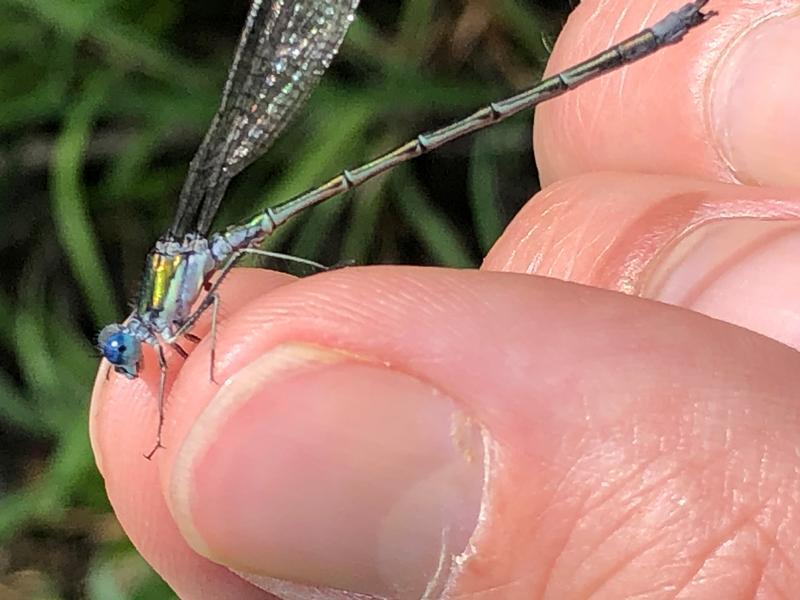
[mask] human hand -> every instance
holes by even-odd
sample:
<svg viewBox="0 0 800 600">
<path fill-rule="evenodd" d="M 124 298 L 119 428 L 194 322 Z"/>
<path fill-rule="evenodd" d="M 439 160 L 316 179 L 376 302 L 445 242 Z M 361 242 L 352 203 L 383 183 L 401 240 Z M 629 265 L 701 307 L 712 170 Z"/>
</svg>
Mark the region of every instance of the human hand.
<svg viewBox="0 0 800 600">
<path fill-rule="evenodd" d="M 223 387 L 208 381 L 209 347 L 204 341 L 183 365 L 174 360 L 163 449 L 149 463 L 140 457 L 153 443 L 158 372 L 151 354 L 139 380 L 99 376 L 92 407 L 92 441 L 117 517 L 141 553 L 183 598 L 265 598 L 263 588 L 287 598 L 338 597 L 267 579 L 272 577 L 390 597 L 418 598 L 432 578 L 452 594 L 480 598 L 683 596 L 695 598 L 797 596 L 798 522 L 800 417 L 794 399 L 798 385 L 798 311 L 792 298 L 800 281 L 790 257 L 796 254 L 799 170 L 793 167 L 799 141 L 795 64 L 800 41 L 799 1 L 712 0 L 719 15 L 677 46 L 538 109 L 535 139 L 545 190 L 524 208 L 487 257 L 481 272 L 389 267 L 345 269 L 302 280 L 267 271 L 236 270 L 222 290 L 227 318 L 218 333 L 216 375 Z M 683 1 L 617 0 L 586 2 L 575 11 L 554 52 L 550 72 L 601 49 L 676 6 Z"/>
</svg>

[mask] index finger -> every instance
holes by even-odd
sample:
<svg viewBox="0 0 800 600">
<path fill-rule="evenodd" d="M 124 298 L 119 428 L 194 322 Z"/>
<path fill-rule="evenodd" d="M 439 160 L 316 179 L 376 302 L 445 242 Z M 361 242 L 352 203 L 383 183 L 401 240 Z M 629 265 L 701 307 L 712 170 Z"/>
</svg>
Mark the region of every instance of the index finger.
<svg viewBox="0 0 800 600">
<path fill-rule="evenodd" d="M 800 114 L 796 109 L 800 93 L 795 56 L 800 55 L 800 0 L 766 0 L 757 3 L 740 0 L 712 0 L 706 8 L 720 14 L 688 34 L 683 41 L 635 65 L 592 82 L 537 109 L 533 139 L 543 185 L 574 175 L 603 170 L 672 174 L 746 184 L 792 186 L 800 184 L 795 157 L 800 149 Z M 547 70 L 551 74 L 626 38 L 684 4 L 685 0 L 584 0 L 571 15 L 553 51 Z"/>
</svg>

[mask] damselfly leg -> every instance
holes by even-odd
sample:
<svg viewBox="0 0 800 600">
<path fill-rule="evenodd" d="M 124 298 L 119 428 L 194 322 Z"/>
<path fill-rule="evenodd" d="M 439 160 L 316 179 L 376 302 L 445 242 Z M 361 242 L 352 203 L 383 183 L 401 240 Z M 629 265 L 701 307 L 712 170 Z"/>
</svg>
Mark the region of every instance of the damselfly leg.
<svg viewBox="0 0 800 600">
<path fill-rule="evenodd" d="M 165 395 L 167 371 L 167 363 L 162 345 L 157 342 L 156 349 L 159 363 L 160 373 L 158 400 L 158 424 L 157 429 L 156 442 L 152 449 L 143 456 L 149 461 L 157 450 L 164 447 L 162 443 L 162 434 L 164 422 Z"/>
<path fill-rule="evenodd" d="M 215 382 L 214 369 L 216 354 L 216 347 L 218 315 L 220 300 L 218 290 L 225 278 L 241 259 L 248 255 L 279 259 L 312 267 L 321 271 L 326 271 L 331 268 L 315 261 L 287 254 L 255 248 L 242 248 L 233 253 L 219 271 L 217 278 L 212 282 L 210 282 L 205 295 L 200 304 L 193 312 L 189 314 L 176 333 L 176 337 L 186 337 L 190 336 L 199 342 L 200 338 L 188 332 L 193 328 L 197 321 L 208 309 L 214 307 L 211 314 L 210 339 L 210 381 Z"/>
</svg>

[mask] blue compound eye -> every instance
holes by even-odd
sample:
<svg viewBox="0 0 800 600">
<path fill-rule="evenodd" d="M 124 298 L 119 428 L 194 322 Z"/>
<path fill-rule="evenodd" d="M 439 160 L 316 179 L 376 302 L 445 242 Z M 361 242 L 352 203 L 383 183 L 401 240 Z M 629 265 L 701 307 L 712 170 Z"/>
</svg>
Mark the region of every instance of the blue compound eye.
<svg viewBox="0 0 800 600">
<path fill-rule="evenodd" d="M 98 336 L 98 346 L 104 357 L 114 366 L 116 371 L 124 374 L 129 377 L 135 377 L 138 371 L 138 365 L 141 349 L 141 342 L 128 331 L 124 326 L 115 324 L 105 327 Z"/>
</svg>

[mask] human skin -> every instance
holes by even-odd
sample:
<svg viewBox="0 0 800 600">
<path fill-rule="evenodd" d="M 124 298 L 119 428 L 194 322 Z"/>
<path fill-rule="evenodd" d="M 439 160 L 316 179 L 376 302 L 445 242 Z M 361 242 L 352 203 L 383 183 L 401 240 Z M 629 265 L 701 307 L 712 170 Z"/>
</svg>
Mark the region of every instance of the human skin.
<svg viewBox="0 0 800 600">
<path fill-rule="evenodd" d="M 150 463 L 142 458 L 154 440 L 158 368 L 149 350 L 139 380 L 98 374 L 91 410 L 91 440 L 116 516 L 140 552 L 182 598 L 337 598 L 351 597 L 329 588 L 395 598 L 418 598 L 433 577 L 432 598 L 788 598 L 800 596 L 800 503 L 799 319 L 796 257 L 800 250 L 798 63 L 800 52 L 800 0 L 711 0 L 720 15 L 689 34 L 682 43 L 537 109 L 534 138 L 544 189 L 519 213 L 477 271 L 391 267 L 347 268 L 300 280 L 272 272 L 238 269 L 224 285 L 215 374 L 222 386 L 208 380 L 209 343 L 201 342 L 186 361 L 171 355 L 164 445 Z M 547 69 L 552 73 L 617 41 L 683 3 L 679 0 L 584 0 L 569 19 Z M 207 334 L 207 320 L 194 333 Z"/>
</svg>

